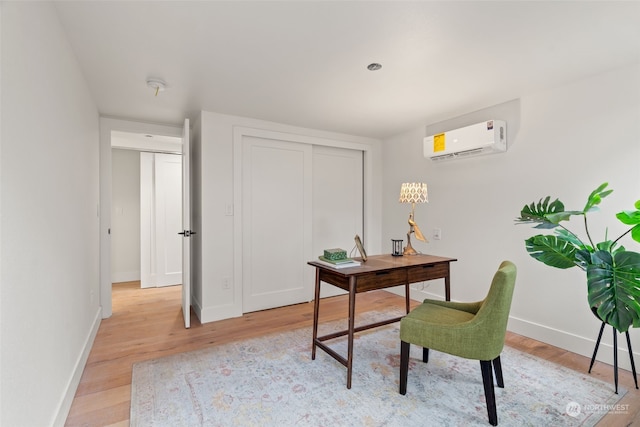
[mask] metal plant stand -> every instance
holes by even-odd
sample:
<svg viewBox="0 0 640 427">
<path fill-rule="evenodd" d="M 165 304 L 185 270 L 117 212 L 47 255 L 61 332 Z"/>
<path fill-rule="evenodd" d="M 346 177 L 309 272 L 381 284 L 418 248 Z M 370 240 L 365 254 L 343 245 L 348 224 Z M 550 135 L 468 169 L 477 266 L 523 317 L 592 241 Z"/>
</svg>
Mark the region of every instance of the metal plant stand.
<svg viewBox="0 0 640 427">
<path fill-rule="evenodd" d="M 612 327 L 613 333 L 614 371 L 615 394 L 618 394 L 618 373 L 617 330 Z M 636 389 L 638 389 L 638 384 L 634 360 L 634 356 L 632 350 L 631 343 L 628 330 L 625 333 L 632 371 Z M 603 320 L 599 333 L 588 372 L 590 373 L 594 364 L 599 346 L 606 323 Z M 593 313 L 599 318 L 595 312 Z"/>
</svg>

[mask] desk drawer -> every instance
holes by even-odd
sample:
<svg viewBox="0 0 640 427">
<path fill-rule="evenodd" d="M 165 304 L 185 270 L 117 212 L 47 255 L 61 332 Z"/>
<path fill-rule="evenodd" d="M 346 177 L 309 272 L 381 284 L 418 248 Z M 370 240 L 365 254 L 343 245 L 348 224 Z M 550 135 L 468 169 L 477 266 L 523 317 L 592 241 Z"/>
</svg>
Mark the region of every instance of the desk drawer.
<svg viewBox="0 0 640 427">
<path fill-rule="evenodd" d="M 358 276 L 356 285 L 357 289 L 357 292 L 363 292 L 376 289 L 380 289 L 395 286 L 407 284 L 407 274 L 406 270 L 402 269 L 400 270 L 389 270 L 370 273 Z"/>
<path fill-rule="evenodd" d="M 448 263 L 440 263 L 438 264 L 410 267 L 407 271 L 409 283 L 412 283 L 441 278 L 445 277 L 448 273 L 449 265 Z"/>
</svg>

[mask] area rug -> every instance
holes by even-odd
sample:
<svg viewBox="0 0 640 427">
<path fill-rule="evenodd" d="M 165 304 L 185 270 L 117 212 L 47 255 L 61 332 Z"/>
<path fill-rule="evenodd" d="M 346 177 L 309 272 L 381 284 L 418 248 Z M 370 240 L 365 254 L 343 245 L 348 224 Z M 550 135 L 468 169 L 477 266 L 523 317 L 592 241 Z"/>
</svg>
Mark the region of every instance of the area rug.
<svg viewBox="0 0 640 427">
<path fill-rule="evenodd" d="M 407 395 L 398 394 L 399 368 L 399 323 L 355 334 L 352 388 L 346 389 L 346 368 L 318 348 L 316 360 L 311 360 L 311 328 L 304 328 L 138 363 L 133 368 L 130 422 L 131 426 L 402 426 L 484 426 L 488 423 L 479 363 L 433 351 L 427 364 L 421 362 L 421 349 L 412 345 Z M 622 389 L 616 396 L 612 385 L 505 346 L 502 358 L 505 389 L 495 388 L 499 426 L 593 426 L 607 413 L 623 409 L 617 403 L 627 391 Z M 381 316 L 391 317 L 392 313 L 367 313 L 355 323 L 377 321 Z M 330 341 L 330 346 L 346 356 L 346 337 Z M 321 326 L 320 335 L 345 328 L 346 324 L 339 322 Z"/>
</svg>

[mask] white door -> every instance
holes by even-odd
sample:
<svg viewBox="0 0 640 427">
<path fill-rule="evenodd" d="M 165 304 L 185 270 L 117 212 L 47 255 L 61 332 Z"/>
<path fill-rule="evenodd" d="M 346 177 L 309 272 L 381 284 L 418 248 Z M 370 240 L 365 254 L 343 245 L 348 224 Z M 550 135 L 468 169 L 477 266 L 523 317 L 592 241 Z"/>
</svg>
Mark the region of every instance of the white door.
<svg viewBox="0 0 640 427">
<path fill-rule="evenodd" d="M 181 208 L 182 194 L 182 160 L 180 155 L 155 153 L 155 184 L 156 244 L 156 263 L 155 267 L 156 287 L 182 284 L 183 280 L 182 240 L 178 233 L 182 226 L 182 212 Z"/>
<path fill-rule="evenodd" d="M 182 141 L 182 206 L 182 271 L 182 308 L 185 328 L 190 328 L 191 289 L 191 282 L 190 245 L 192 232 L 190 228 L 190 143 L 189 120 L 185 118 Z"/>
<path fill-rule="evenodd" d="M 141 284 L 142 288 L 175 285 L 182 283 L 182 243 L 180 238 L 176 233 L 182 228 L 182 213 L 181 209 L 182 191 L 181 185 L 182 173 L 182 161 L 180 155 L 142 152 L 140 156 L 141 234 Z"/>
<path fill-rule="evenodd" d="M 154 153 L 144 152 L 140 152 L 140 234 L 141 288 L 155 287 L 155 278 L 153 273 L 155 262 L 155 219 L 154 208 L 155 204 L 154 199 Z"/>
<path fill-rule="evenodd" d="M 310 270 L 305 263 L 311 258 L 312 160 L 312 145 L 248 136 L 243 136 L 242 147 L 242 270 L 243 313 L 307 301 L 312 299 Z"/>
<path fill-rule="evenodd" d="M 359 256 L 358 251 L 352 252 L 355 245 L 354 238 L 357 233 L 362 238 L 366 248 L 366 238 L 363 234 L 363 151 L 331 147 L 319 146 L 313 146 L 313 254 L 315 258 L 323 253 L 324 249 L 337 248 L 345 249 L 349 255 Z M 345 292 L 333 286 L 323 286 L 321 296 L 326 297 L 340 294 Z"/>
</svg>

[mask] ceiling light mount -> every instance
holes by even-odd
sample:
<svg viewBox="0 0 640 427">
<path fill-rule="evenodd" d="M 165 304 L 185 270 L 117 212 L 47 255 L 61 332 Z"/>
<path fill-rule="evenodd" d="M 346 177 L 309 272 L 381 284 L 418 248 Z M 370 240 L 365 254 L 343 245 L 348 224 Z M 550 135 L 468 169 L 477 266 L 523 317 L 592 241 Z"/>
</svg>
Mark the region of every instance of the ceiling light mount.
<svg viewBox="0 0 640 427">
<path fill-rule="evenodd" d="M 157 78 L 148 78 L 146 81 L 148 87 L 152 88 L 155 92 L 155 96 L 157 96 L 159 92 L 164 92 L 167 86 L 166 82 L 161 79 Z"/>
<path fill-rule="evenodd" d="M 379 63 L 372 63 L 367 66 L 368 71 L 369 70 L 372 71 L 376 71 L 381 69 L 382 67 L 383 66 Z"/>
</svg>

